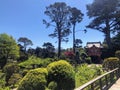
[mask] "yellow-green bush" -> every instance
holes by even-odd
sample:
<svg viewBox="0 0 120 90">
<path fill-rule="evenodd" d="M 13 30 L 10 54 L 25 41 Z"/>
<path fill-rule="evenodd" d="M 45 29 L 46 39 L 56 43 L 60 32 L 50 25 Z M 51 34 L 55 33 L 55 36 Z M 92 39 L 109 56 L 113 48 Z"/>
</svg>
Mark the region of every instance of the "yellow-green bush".
<svg viewBox="0 0 120 90">
<path fill-rule="evenodd" d="M 107 70 L 111 70 L 116 68 L 119 67 L 120 63 L 120 60 L 116 57 L 109 57 L 111 58 L 106 58 L 103 63 L 103 68 L 105 68 Z"/>
<path fill-rule="evenodd" d="M 47 79 L 46 81 L 48 74 L 47 69 L 43 68 L 37 68 L 39 69 L 34 69 L 29 71 L 24 77 L 20 83 L 18 89 L 19 90 L 45 90 L 47 82 Z"/>
<path fill-rule="evenodd" d="M 47 66 L 48 74 L 48 85 L 51 81 L 55 81 L 57 84 L 57 90 L 73 90 L 75 87 L 75 75 L 73 67 L 67 62 L 63 60 L 59 60 L 61 61 L 58 61 L 51 63 Z"/>
</svg>

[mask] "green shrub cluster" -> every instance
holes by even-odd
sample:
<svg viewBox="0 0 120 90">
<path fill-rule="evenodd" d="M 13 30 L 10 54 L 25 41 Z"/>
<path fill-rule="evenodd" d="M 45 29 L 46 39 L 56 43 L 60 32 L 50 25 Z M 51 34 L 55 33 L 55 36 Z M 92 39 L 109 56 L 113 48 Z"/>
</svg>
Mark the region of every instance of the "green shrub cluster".
<svg viewBox="0 0 120 90">
<path fill-rule="evenodd" d="M 53 81 L 57 83 L 57 90 L 73 90 L 75 87 L 75 75 L 73 67 L 67 62 L 63 60 L 59 60 L 61 61 L 58 61 L 51 63 L 47 66 L 48 74 L 48 83 L 52 82 Z"/>
<path fill-rule="evenodd" d="M 20 74 L 16 73 L 12 74 L 12 75 L 9 80 L 8 83 L 8 85 L 12 88 L 16 88 L 19 82 L 22 78 L 22 76 Z"/>
<path fill-rule="evenodd" d="M 45 67 L 50 63 L 54 61 L 54 59 L 50 58 L 43 59 L 33 56 L 32 55 L 29 59 L 23 62 L 19 63 L 19 66 L 22 68 L 30 69 L 34 69 L 40 67 Z"/>
<path fill-rule="evenodd" d="M 43 68 L 37 68 L 39 69 L 30 70 L 21 81 L 19 85 L 18 90 L 45 90 L 47 82 L 47 78 L 48 74 L 47 69 Z"/>
<path fill-rule="evenodd" d="M 75 68 L 76 70 L 75 78 L 76 82 L 76 88 L 86 83 L 96 77 L 102 74 L 104 72 L 101 70 L 101 66 L 90 65 L 88 66 L 87 64 L 84 64 L 80 65 Z"/>
<path fill-rule="evenodd" d="M 111 58 L 106 58 L 103 63 L 103 68 L 106 70 L 111 70 L 116 68 L 120 66 L 120 60 L 116 57 L 109 57 Z"/>
<path fill-rule="evenodd" d="M 115 52 L 115 56 L 120 59 L 120 50 L 118 50 Z"/>
<path fill-rule="evenodd" d="M 51 90 L 57 90 L 57 83 L 55 81 L 51 81 L 48 85 L 48 89 Z"/>
<path fill-rule="evenodd" d="M 92 63 L 91 58 L 92 57 L 86 57 L 85 60 L 86 63 L 91 64 Z"/>
<path fill-rule="evenodd" d="M 18 73 L 19 71 L 19 66 L 18 68 L 17 64 L 9 63 L 8 65 L 7 63 L 3 69 L 3 73 L 4 71 L 6 78 L 5 76 L 6 85 L 8 85 L 8 82 L 10 78 L 14 73 Z"/>
</svg>

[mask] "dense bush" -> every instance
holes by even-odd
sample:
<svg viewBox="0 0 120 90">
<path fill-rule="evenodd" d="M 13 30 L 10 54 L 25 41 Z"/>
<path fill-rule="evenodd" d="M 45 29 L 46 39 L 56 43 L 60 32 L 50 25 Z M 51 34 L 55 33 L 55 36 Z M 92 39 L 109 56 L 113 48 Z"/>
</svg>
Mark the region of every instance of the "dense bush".
<svg viewBox="0 0 120 90">
<path fill-rule="evenodd" d="M 3 73 L 4 71 L 6 78 L 5 76 L 6 85 L 8 85 L 8 82 L 10 78 L 13 74 L 14 73 L 20 72 L 19 71 L 19 66 L 18 68 L 17 64 L 10 63 L 6 65 L 5 66 L 3 69 Z"/>
<path fill-rule="evenodd" d="M 0 88 L 0 90 L 10 90 L 10 88 L 8 87 L 4 87 L 6 88 Z"/>
<path fill-rule="evenodd" d="M 64 53 L 66 57 L 66 58 L 73 59 L 74 59 L 75 53 L 74 55 L 73 51 L 68 51 L 64 52 Z"/>
<path fill-rule="evenodd" d="M 102 74 L 104 72 L 102 71 L 100 66 L 90 65 L 88 66 L 87 64 L 83 64 L 81 65 L 80 65 L 75 68 L 76 72 L 75 78 L 76 82 L 76 88 L 86 83 L 96 77 Z"/>
<path fill-rule="evenodd" d="M 119 67 L 120 63 L 120 60 L 116 57 L 109 57 L 111 58 L 106 58 L 103 63 L 103 68 L 105 68 L 107 70 L 111 70 L 117 68 L 115 67 Z"/>
<path fill-rule="evenodd" d="M 32 57 L 29 57 L 29 59 L 24 61 L 24 62 L 19 63 L 19 66 L 23 68 L 32 69 L 37 68 L 35 67 L 41 66 L 43 62 L 42 61 L 41 59 L 34 56 L 30 56 Z"/>
<path fill-rule="evenodd" d="M 115 52 L 115 56 L 120 59 L 120 50 L 119 50 Z"/>
<path fill-rule="evenodd" d="M 73 90 L 73 89 L 75 86 L 75 77 L 73 67 L 67 62 L 63 60 L 59 60 L 61 61 L 57 61 L 52 63 L 47 66 L 48 74 L 48 83 L 52 81 L 55 81 L 57 84 L 57 90 Z"/>
<path fill-rule="evenodd" d="M 44 59 L 33 56 L 29 57 L 29 59 L 25 61 L 20 63 L 19 66 L 23 68 L 30 69 L 34 69 L 40 67 L 45 67 L 50 63 L 54 61 L 54 59 L 50 58 L 48 58 Z"/>
<path fill-rule="evenodd" d="M 29 71 L 30 70 L 24 69 L 21 74 L 22 74 L 23 78 Z"/>
<path fill-rule="evenodd" d="M 92 57 L 87 57 L 85 60 L 86 63 L 91 64 L 92 63 L 91 58 Z"/>
<path fill-rule="evenodd" d="M 5 86 L 5 75 L 0 69 L 0 88 L 6 87 Z"/>
<path fill-rule="evenodd" d="M 51 81 L 48 86 L 48 89 L 53 90 L 57 90 L 57 83 L 53 81 Z"/>
<path fill-rule="evenodd" d="M 19 85 L 18 90 L 45 90 L 47 82 L 46 77 L 47 79 L 48 74 L 47 69 L 43 68 L 37 68 L 39 69 L 30 70 L 21 81 Z"/>
<path fill-rule="evenodd" d="M 15 88 L 16 86 L 14 85 L 17 85 L 22 78 L 22 76 L 20 74 L 16 73 L 14 73 L 10 78 L 8 82 L 8 84 L 11 88 Z"/>
</svg>

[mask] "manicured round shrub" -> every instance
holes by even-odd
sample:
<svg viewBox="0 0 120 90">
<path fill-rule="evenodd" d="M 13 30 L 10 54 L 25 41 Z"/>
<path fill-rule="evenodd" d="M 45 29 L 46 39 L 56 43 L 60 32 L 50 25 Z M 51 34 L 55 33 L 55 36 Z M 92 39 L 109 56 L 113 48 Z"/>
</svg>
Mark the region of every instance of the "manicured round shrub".
<svg viewBox="0 0 120 90">
<path fill-rule="evenodd" d="M 22 80 L 19 85 L 18 90 L 45 90 L 47 81 L 46 79 L 48 75 L 47 69 L 43 68 L 37 68 L 39 69 L 34 69 L 29 71 Z"/>
<path fill-rule="evenodd" d="M 109 57 L 111 58 L 106 58 L 103 63 L 103 68 L 105 68 L 107 70 L 111 70 L 116 68 L 119 67 L 120 63 L 119 59 L 116 57 Z"/>
<path fill-rule="evenodd" d="M 57 84 L 57 90 L 73 90 L 75 86 L 75 74 L 72 66 L 67 62 L 63 60 L 59 60 L 61 61 L 57 61 L 52 63 L 47 66 L 48 74 L 48 83 L 52 82 L 50 81 L 55 81 Z"/>
</svg>

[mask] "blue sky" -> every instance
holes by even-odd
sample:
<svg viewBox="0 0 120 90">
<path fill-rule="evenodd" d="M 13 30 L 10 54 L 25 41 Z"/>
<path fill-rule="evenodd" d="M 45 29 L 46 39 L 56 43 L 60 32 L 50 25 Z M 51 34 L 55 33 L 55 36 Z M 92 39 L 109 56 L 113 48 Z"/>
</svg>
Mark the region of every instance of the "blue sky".
<svg viewBox="0 0 120 90">
<path fill-rule="evenodd" d="M 68 5 L 72 7 L 75 7 L 79 9 L 85 14 L 84 17 L 83 21 L 81 23 L 77 24 L 76 30 L 81 30 L 85 29 L 85 26 L 89 24 L 90 20 L 86 15 L 86 4 L 92 3 L 93 0 L 0 0 L 0 33 L 6 33 L 12 36 L 13 36 L 17 41 L 19 37 L 26 37 L 33 41 L 34 46 L 33 47 L 39 46 L 40 47 L 42 46 L 44 42 L 51 42 L 57 49 L 57 43 L 54 43 L 58 40 L 55 38 L 54 39 L 48 36 L 52 31 L 53 33 L 54 28 L 46 28 L 42 21 L 44 19 L 49 19 L 48 17 L 44 15 L 45 7 L 51 5 L 49 4 L 53 4 L 55 2 L 64 2 Z M 76 38 L 78 38 L 82 40 L 83 42 L 83 46 L 85 46 L 87 41 L 91 42 L 90 41 L 94 42 L 95 41 L 103 41 L 104 37 L 104 35 L 100 32 L 96 30 L 87 29 L 88 31 L 85 35 L 83 31 L 76 32 Z M 69 37 L 69 42 L 67 43 L 65 43 L 63 41 L 62 46 L 64 48 L 68 48 L 72 47 L 72 33 Z"/>
</svg>

